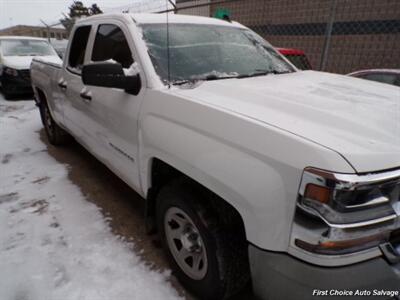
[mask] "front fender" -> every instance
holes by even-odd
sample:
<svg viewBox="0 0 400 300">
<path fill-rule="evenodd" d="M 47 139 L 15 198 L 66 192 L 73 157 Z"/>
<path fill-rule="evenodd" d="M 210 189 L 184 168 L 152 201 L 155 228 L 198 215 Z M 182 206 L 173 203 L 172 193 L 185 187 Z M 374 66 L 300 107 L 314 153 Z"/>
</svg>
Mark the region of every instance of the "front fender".
<svg viewBox="0 0 400 300">
<path fill-rule="evenodd" d="M 192 101 L 165 94 L 161 95 L 152 95 L 145 100 L 139 127 L 140 149 L 140 168 L 143 190 L 147 191 L 151 186 L 151 159 L 157 158 L 172 166 L 218 195 L 236 208 L 243 220 L 248 241 L 259 247 L 274 251 L 285 251 L 288 247 L 292 221 L 295 209 L 298 189 L 304 167 L 310 165 L 328 166 L 333 157 L 341 163 L 335 167 L 350 168 L 337 154 L 324 148 L 318 152 L 314 151 L 319 146 L 288 133 L 284 133 L 274 128 L 268 128 L 256 122 Z"/>
</svg>

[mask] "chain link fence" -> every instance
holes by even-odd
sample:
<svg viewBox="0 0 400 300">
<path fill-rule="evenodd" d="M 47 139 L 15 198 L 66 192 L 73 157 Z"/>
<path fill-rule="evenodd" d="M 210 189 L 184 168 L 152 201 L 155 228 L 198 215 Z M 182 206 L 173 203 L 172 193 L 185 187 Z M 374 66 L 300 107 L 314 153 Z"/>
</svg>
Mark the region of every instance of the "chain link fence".
<svg viewBox="0 0 400 300">
<path fill-rule="evenodd" d="M 208 16 L 218 16 L 229 15 L 230 19 L 242 23 L 257 32 L 276 47 L 291 48 L 303 50 L 309 59 L 313 69 L 344 74 L 361 69 L 382 68 L 400 68 L 400 0 L 224 0 L 176 0 L 175 13 L 182 14 Z"/>
<path fill-rule="evenodd" d="M 173 10 L 174 2 L 166 0 L 132 0 L 129 4 L 121 6 L 106 7 L 102 10 L 107 13 L 113 13 L 113 12 L 117 13 L 121 12 L 126 13 L 151 13 L 163 11 L 171 9 Z M 109 3 L 113 3 L 110 0 Z"/>
</svg>

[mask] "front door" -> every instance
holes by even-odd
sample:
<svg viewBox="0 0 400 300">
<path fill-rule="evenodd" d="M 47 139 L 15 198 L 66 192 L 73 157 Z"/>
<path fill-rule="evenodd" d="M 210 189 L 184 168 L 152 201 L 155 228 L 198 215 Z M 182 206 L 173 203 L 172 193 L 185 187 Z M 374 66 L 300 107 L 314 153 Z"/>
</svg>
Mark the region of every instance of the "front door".
<svg viewBox="0 0 400 300">
<path fill-rule="evenodd" d="M 87 128 L 87 134 L 96 141 L 97 146 L 94 150 L 98 157 L 117 174 L 130 185 L 137 190 L 140 188 L 139 179 L 138 152 L 138 120 L 140 105 L 143 98 L 143 90 L 136 96 L 127 93 L 121 89 L 86 86 L 80 91 L 83 96 L 88 98 L 83 111 L 87 120 L 86 123 L 91 125 Z M 107 61 L 121 64 L 126 71 L 134 64 L 136 65 L 133 54 L 133 40 L 129 34 L 128 30 L 123 24 L 116 21 L 111 21 L 106 24 L 99 23 L 93 33 L 95 35 L 92 43 L 89 61 L 94 63 Z"/>
</svg>

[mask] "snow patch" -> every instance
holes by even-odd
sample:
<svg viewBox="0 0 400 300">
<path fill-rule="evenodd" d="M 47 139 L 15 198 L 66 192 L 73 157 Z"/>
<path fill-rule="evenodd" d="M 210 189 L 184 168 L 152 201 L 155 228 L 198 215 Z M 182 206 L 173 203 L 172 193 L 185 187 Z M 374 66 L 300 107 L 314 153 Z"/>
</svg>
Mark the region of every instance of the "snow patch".
<svg viewBox="0 0 400 300">
<path fill-rule="evenodd" d="M 132 76 L 136 75 L 140 73 L 140 68 L 138 64 L 136 63 L 138 62 L 134 62 L 129 68 L 125 68 L 123 69 L 125 76 Z"/>
<path fill-rule="evenodd" d="M 167 283 L 169 272 L 160 273 L 150 270 L 132 249 L 132 243 L 123 241 L 112 233 L 98 207 L 85 199 L 78 187 L 68 180 L 67 168 L 53 159 L 47 152 L 46 145 L 40 141 L 39 132 L 43 128 L 33 101 L 6 102 L 0 98 L 0 229 L 0 299 L 5 300 L 26 299 L 33 300 L 56 299 L 83 300 L 174 299 L 179 299 L 177 292 Z"/>
</svg>

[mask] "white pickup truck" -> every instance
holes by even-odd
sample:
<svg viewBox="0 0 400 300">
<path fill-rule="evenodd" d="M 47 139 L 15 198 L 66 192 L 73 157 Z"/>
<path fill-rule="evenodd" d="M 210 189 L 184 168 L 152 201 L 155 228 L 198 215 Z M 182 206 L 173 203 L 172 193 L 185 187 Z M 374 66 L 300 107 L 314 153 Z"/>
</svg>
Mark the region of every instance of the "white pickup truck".
<svg viewBox="0 0 400 300">
<path fill-rule="evenodd" d="M 55 145 L 63 144 L 70 134 L 145 199 L 148 228 L 158 231 L 178 278 L 190 290 L 203 299 L 227 299 L 251 282 L 255 295 L 263 299 L 308 299 L 328 293 L 334 299 L 352 293 L 354 298 L 362 299 L 367 295 L 381 299 L 397 297 L 400 282 L 400 88 L 345 76 L 312 71 L 299 71 L 254 32 L 238 23 L 199 17 L 170 15 L 167 27 L 166 15 L 105 14 L 81 20 L 74 27 L 62 66 L 42 59 L 35 59 L 31 67 L 32 84 L 49 141 Z"/>
</svg>

